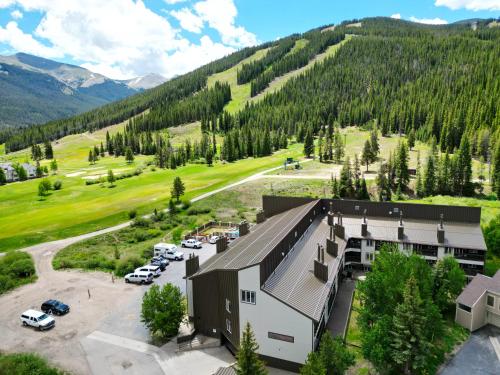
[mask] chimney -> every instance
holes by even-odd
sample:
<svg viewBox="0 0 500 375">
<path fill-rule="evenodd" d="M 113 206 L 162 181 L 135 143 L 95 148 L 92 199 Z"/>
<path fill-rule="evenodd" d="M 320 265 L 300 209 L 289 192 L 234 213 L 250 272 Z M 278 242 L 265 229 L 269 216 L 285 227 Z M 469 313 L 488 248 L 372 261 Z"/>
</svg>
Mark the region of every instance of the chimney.
<svg viewBox="0 0 500 375">
<path fill-rule="evenodd" d="M 404 238 L 404 227 L 402 219 L 403 217 L 403 213 L 404 212 L 400 211 L 400 218 L 398 228 L 398 239 L 401 240 Z"/>
<path fill-rule="evenodd" d="M 437 229 L 437 239 L 439 243 L 444 243 L 445 241 L 445 233 L 443 221 L 444 215 L 442 214 L 440 214 L 440 222 Z"/>
<path fill-rule="evenodd" d="M 189 254 L 189 258 L 186 260 L 185 265 L 186 273 L 186 277 L 189 277 L 196 273 L 199 269 L 199 258 L 198 256 L 193 254 Z"/>
<path fill-rule="evenodd" d="M 249 223 L 245 220 L 244 220 L 240 222 L 239 227 L 239 235 L 240 237 L 245 235 L 249 233 Z"/>
<path fill-rule="evenodd" d="M 335 235 L 343 239 L 345 236 L 345 229 L 343 225 L 342 216 L 342 215 L 339 211 L 338 213 L 338 217 L 337 224 L 335 224 Z"/>
<path fill-rule="evenodd" d="M 314 260 L 314 274 L 317 278 L 326 283 L 328 280 L 328 265 L 324 263 L 324 247 L 323 249 L 319 243 L 318 242 L 317 255 L 317 259 Z"/>
<path fill-rule="evenodd" d="M 361 226 L 361 236 L 366 237 L 368 235 L 367 226 L 367 220 L 366 215 L 367 211 L 368 210 L 364 209 L 362 225 Z"/>
<path fill-rule="evenodd" d="M 330 234 L 329 238 L 326 239 L 326 250 L 328 254 L 334 257 L 338 257 L 338 245 L 335 241 L 335 235 L 334 228 L 330 226 Z"/>
<path fill-rule="evenodd" d="M 228 242 L 226 237 L 225 236 L 221 236 L 216 242 L 216 253 L 220 253 L 226 250 L 228 246 Z"/>
<path fill-rule="evenodd" d="M 263 210 L 259 210 L 261 211 L 257 212 L 256 217 L 256 223 L 258 224 L 264 222 L 266 219 L 265 214 Z"/>
<path fill-rule="evenodd" d="M 333 226 L 334 224 L 334 217 L 333 206 L 333 202 L 330 202 L 330 209 L 327 215 L 327 221 L 329 226 Z"/>
</svg>

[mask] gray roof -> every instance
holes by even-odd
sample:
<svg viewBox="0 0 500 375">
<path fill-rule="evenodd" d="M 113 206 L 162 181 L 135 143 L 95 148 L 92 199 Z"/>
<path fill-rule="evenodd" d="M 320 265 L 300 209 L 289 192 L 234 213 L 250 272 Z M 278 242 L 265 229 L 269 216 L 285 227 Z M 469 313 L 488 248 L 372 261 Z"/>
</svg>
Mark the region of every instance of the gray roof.
<svg viewBox="0 0 500 375">
<path fill-rule="evenodd" d="M 227 367 L 221 367 L 213 374 L 216 375 L 236 375 L 237 373 L 235 369 L 231 366 Z"/>
<path fill-rule="evenodd" d="M 344 240 L 336 238 L 339 249 L 339 257 L 335 258 L 331 256 L 325 251 L 324 260 L 328 265 L 328 282 L 324 283 L 315 276 L 313 271 L 314 260 L 317 256 L 317 243 L 326 247 L 325 242 L 330 230 L 326 220 L 326 216 L 320 216 L 311 225 L 307 231 L 277 268 L 275 272 L 265 283 L 263 290 L 314 320 L 319 321 L 330 290 L 335 277 L 338 271 L 339 263 L 346 245 Z"/>
<path fill-rule="evenodd" d="M 495 293 L 500 294 L 500 269 L 493 277 L 489 277 L 482 274 L 477 274 L 470 283 L 469 283 L 458 297 L 457 302 L 465 305 L 470 307 L 474 305 L 485 292 L 488 291 Z"/>
<path fill-rule="evenodd" d="M 198 272 L 192 276 L 195 276 L 215 270 L 236 270 L 245 268 L 260 263 L 304 216 L 318 201 L 314 201 L 307 204 L 297 207 L 274 216 L 261 223 L 254 226 L 248 234 L 235 240 L 226 251 L 215 255 L 203 264 Z"/>
<path fill-rule="evenodd" d="M 397 242 L 405 242 L 440 246 L 486 250 L 486 246 L 480 225 L 479 223 L 448 222 L 444 221 L 445 238 L 445 242 L 440 244 L 437 240 L 437 231 L 438 221 L 407 219 L 403 219 L 404 231 L 405 237 L 401 241 L 397 239 L 399 221 L 397 217 L 393 219 L 380 217 L 367 217 L 368 237 L 361 237 L 361 226 L 362 216 L 348 215 L 350 216 L 343 216 L 343 225 L 345 226 L 346 236 L 351 237 L 390 241 Z"/>
</svg>

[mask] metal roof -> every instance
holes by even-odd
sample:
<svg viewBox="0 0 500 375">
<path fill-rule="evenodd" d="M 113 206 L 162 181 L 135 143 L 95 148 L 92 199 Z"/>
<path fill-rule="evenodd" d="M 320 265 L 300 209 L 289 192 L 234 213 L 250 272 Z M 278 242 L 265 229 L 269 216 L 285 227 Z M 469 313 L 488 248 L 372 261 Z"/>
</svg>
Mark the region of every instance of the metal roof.
<svg viewBox="0 0 500 375">
<path fill-rule="evenodd" d="M 347 237 L 363 238 L 388 241 L 413 243 L 439 246 L 487 250 L 480 224 L 457 222 L 444 222 L 445 239 L 444 243 L 437 242 L 437 228 L 439 221 L 420 220 L 410 219 L 403 219 L 404 231 L 404 239 L 398 240 L 398 232 L 399 218 L 367 217 L 368 236 L 365 237 L 361 236 L 361 228 L 362 216 L 348 215 L 342 217 Z"/>
<path fill-rule="evenodd" d="M 338 272 L 339 263 L 346 245 L 344 240 L 336 238 L 338 245 L 338 257 L 334 258 L 325 251 L 324 260 L 328 267 L 328 282 L 324 283 L 315 276 L 313 271 L 314 261 L 317 255 L 317 243 L 326 246 L 325 242 L 330 230 L 326 220 L 326 216 L 322 215 L 315 220 L 284 260 L 280 264 L 274 273 L 264 284 L 263 290 L 314 320 L 319 321 L 328 297 L 334 279 Z"/>
<path fill-rule="evenodd" d="M 486 291 L 490 291 L 494 293 L 500 294 L 500 269 L 493 277 L 489 277 L 482 274 L 477 274 L 470 283 L 469 283 L 458 297 L 457 302 L 465 305 L 470 307 L 474 305 L 477 301 L 484 293 Z"/>
<path fill-rule="evenodd" d="M 318 201 L 313 201 L 271 217 L 262 223 L 258 224 L 246 235 L 237 239 L 230 245 L 226 251 L 215 255 L 203 264 L 198 272 L 192 276 L 195 276 L 215 270 L 236 270 L 260 263 L 274 248 L 300 221 L 306 214 Z"/>
<path fill-rule="evenodd" d="M 237 373 L 235 369 L 231 366 L 227 367 L 221 367 L 213 374 L 216 375 L 236 375 Z"/>
</svg>

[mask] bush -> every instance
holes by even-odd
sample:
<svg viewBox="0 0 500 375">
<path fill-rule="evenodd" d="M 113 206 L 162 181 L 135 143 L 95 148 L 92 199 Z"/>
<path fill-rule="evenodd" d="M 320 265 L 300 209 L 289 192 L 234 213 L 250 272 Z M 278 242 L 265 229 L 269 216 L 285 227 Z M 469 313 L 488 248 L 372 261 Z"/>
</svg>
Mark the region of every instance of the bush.
<svg viewBox="0 0 500 375">
<path fill-rule="evenodd" d="M 141 251 L 141 255 L 143 259 L 149 259 L 153 257 L 154 253 L 153 248 L 151 247 L 147 247 L 149 248 L 145 248 Z"/>
<path fill-rule="evenodd" d="M 38 375 L 62 375 L 67 373 L 59 369 L 50 366 L 46 360 L 36 354 L 28 353 L 24 353 L 20 354 L 0 354 L 0 374 L 19 375 L 25 375 L 29 374 Z"/>
<path fill-rule="evenodd" d="M 189 208 L 191 205 L 192 204 L 190 200 L 186 199 L 182 199 L 182 208 L 185 209 Z"/>
<path fill-rule="evenodd" d="M 128 213 L 128 215 L 129 219 L 133 219 L 136 218 L 137 214 L 137 212 L 134 208 L 132 211 L 131 209 Z"/>
<path fill-rule="evenodd" d="M 141 227 L 145 228 L 150 227 L 151 223 L 152 224 L 151 220 L 145 218 L 139 217 L 135 219 L 131 225 L 133 227 Z"/>
<path fill-rule="evenodd" d="M 143 230 L 137 230 L 134 234 L 135 241 L 138 242 L 142 242 L 148 239 L 148 237 L 149 237 L 147 232 Z"/>
<path fill-rule="evenodd" d="M 61 190 L 62 186 L 62 181 L 60 180 L 56 180 L 53 185 L 54 190 Z"/>
<path fill-rule="evenodd" d="M 143 265 L 143 260 L 137 256 L 129 256 L 125 258 L 124 258 L 117 262 L 115 270 L 115 274 L 118 276 L 122 276 L 122 277 L 129 273 L 133 272 L 135 269 Z"/>
<path fill-rule="evenodd" d="M 172 235 L 172 239 L 175 244 L 180 243 L 182 235 L 182 227 L 177 227 L 177 228 L 173 230 Z"/>
<path fill-rule="evenodd" d="M 171 229 L 172 228 L 172 224 L 168 223 L 163 223 L 161 224 L 160 225 L 160 229 L 164 231 L 167 231 Z"/>
<path fill-rule="evenodd" d="M 36 279 L 36 272 L 32 257 L 27 253 L 19 251 L 13 251 L 0 258 L 0 294 L 4 293 L 14 288 L 27 283 L 32 282 Z"/>
<path fill-rule="evenodd" d="M 190 207 L 187 211 L 187 215 L 191 215 L 190 216 L 194 215 L 207 214 L 211 212 L 211 209 L 207 207 L 208 208 L 202 208 Z"/>
</svg>

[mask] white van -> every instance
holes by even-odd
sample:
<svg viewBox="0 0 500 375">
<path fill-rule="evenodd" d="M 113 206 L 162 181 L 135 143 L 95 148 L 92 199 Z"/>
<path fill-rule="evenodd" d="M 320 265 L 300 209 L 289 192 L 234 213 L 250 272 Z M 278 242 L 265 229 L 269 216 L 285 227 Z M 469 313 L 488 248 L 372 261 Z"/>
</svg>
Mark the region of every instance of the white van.
<svg viewBox="0 0 500 375">
<path fill-rule="evenodd" d="M 161 243 L 157 243 L 159 244 L 154 245 L 154 256 L 156 257 L 161 255 L 165 256 L 166 252 L 170 250 L 176 251 L 177 250 L 177 246 L 175 244 Z"/>
<path fill-rule="evenodd" d="M 21 314 L 20 320 L 24 326 L 31 326 L 39 329 L 39 331 L 49 329 L 55 326 L 55 320 L 49 315 L 45 313 L 38 311 L 30 309 Z"/>
<path fill-rule="evenodd" d="M 148 273 L 152 273 L 154 277 L 158 277 L 161 275 L 161 271 L 159 266 L 147 265 L 140 267 L 135 270 L 135 273 L 145 272 Z"/>
</svg>

